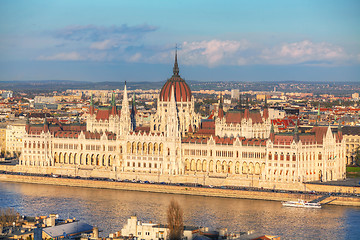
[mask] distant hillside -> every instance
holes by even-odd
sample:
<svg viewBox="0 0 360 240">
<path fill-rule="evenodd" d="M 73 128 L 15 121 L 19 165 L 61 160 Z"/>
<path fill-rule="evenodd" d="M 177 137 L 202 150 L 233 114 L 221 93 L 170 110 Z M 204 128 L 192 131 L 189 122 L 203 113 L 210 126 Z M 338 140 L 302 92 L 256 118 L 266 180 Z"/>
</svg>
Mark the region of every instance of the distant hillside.
<svg viewBox="0 0 360 240">
<path fill-rule="evenodd" d="M 3 89 L 17 91 L 29 91 L 33 90 L 40 91 L 62 91 L 68 89 L 96 89 L 103 90 L 120 89 L 124 88 L 124 82 L 85 82 L 81 81 L 59 80 L 54 80 L 34 81 L 28 80 L 30 81 L 0 81 L 0 89 Z M 161 88 L 164 82 L 128 82 L 127 85 L 129 89 L 139 89 L 137 88 L 146 89 L 157 89 Z"/>
<path fill-rule="evenodd" d="M 311 92 L 315 94 L 324 94 L 347 95 L 351 94 L 355 92 L 360 92 L 360 83 L 351 82 L 347 83 L 343 82 L 339 83 L 315 83 L 294 81 L 268 82 L 203 82 L 192 80 L 186 80 L 188 84 L 193 91 L 204 90 L 223 90 L 240 89 L 240 91 L 274 91 L 274 90 L 282 92 Z M 0 81 L 0 89 L 26 92 L 35 94 L 40 92 L 61 91 L 69 89 L 94 89 L 103 90 L 124 89 L 124 82 L 89 82 L 65 80 L 45 80 L 41 81 L 37 80 L 29 80 L 27 81 Z M 161 89 L 165 82 L 164 80 L 160 82 L 127 82 L 128 89 L 141 89 L 145 90 L 152 89 Z"/>
</svg>

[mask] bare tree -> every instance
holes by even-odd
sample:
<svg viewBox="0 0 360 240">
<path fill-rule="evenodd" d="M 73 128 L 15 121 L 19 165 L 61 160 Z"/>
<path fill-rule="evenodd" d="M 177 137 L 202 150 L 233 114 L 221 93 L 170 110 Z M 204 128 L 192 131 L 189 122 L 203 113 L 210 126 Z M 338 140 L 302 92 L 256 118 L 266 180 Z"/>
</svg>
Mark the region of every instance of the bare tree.
<svg viewBox="0 0 360 240">
<path fill-rule="evenodd" d="M 184 226 L 183 225 L 183 213 L 181 208 L 177 201 L 176 202 L 173 198 L 168 206 L 167 213 L 167 221 L 169 230 L 169 234 L 168 236 L 169 240 L 180 240 L 182 239 Z"/>
<path fill-rule="evenodd" d="M 17 217 L 18 213 L 12 208 L 8 208 L 10 207 L 6 208 L 0 208 L 0 225 L 3 226 L 7 226 L 12 224 L 12 223 L 17 221 Z"/>
</svg>

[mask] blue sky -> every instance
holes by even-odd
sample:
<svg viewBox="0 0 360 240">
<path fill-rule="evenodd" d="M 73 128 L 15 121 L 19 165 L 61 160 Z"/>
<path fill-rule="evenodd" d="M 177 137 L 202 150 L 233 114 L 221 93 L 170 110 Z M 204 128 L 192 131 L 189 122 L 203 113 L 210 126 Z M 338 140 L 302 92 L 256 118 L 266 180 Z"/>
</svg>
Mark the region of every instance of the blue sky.
<svg viewBox="0 0 360 240">
<path fill-rule="evenodd" d="M 26 1 L 2 0 L 0 4 L 0 80 L 40 80 L 57 79 L 89 81 L 162 81 L 171 76 L 175 43 L 179 48 L 180 73 L 185 79 L 205 81 L 278 81 L 291 80 L 314 81 L 360 81 L 360 1 L 355 0 L 337 1 L 332 0 L 300 1 L 183 1 L 88 1 L 52 1 Z"/>
</svg>

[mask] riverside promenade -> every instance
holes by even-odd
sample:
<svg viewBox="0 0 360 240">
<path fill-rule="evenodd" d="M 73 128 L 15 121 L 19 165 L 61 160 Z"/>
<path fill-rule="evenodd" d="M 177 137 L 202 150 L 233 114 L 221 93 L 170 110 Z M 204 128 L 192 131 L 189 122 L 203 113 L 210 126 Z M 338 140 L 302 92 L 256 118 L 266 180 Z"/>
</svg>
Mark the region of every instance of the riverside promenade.
<svg viewBox="0 0 360 240">
<path fill-rule="evenodd" d="M 37 184 L 56 185 L 75 187 L 80 187 L 106 189 L 111 189 L 148 192 L 174 194 L 192 195 L 214 197 L 267 200 L 276 201 L 287 201 L 301 199 L 308 201 L 314 200 L 320 197 L 319 195 L 283 192 L 259 191 L 239 190 L 216 188 L 190 187 L 188 186 L 179 186 L 160 184 L 146 184 L 126 182 L 107 181 L 103 181 L 84 179 L 60 178 L 37 176 L 16 175 L 10 174 L 0 174 L 0 181 L 7 182 L 13 182 Z M 329 196 L 327 199 L 322 202 L 337 205 L 352 206 L 356 206 L 360 207 L 360 197 Z M 317 184 L 311 184 L 311 191 L 315 191 L 317 188 Z M 321 185 L 319 187 L 324 188 Z"/>
</svg>

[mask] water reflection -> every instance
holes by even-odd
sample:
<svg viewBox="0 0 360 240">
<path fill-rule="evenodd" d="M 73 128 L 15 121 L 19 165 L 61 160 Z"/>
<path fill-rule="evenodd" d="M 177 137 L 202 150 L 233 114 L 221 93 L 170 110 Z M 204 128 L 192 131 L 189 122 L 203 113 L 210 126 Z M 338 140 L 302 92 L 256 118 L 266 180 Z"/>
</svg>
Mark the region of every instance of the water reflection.
<svg viewBox="0 0 360 240">
<path fill-rule="evenodd" d="M 240 230 L 244 231 L 252 229 L 266 233 L 273 233 L 279 235 L 284 239 L 357 239 L 360 233 L 360 208 L 333 206 L 326 206 L 322 209 L 283 208 L 279 202 L 253 200 L 218 198 L 194 196 L 147 193 L 115 190 L 54 186 L 13 183 L 0 183 L 0 206 L 12 206 L 25 215 L 33 215 L 59 213 L 61 217 L 75 217 L 97 226 L 103 230 L 102 236 L 108 235 L 108 233 L 120 230 L 128 217 L 134 214 L 146 221 L 166 223 L 166 208 L 171 199 L 175 198 L 182 206 L 186 225 L 205 226 L 212 228 L 226 227 L 234 232 Z"/>
</svg>

